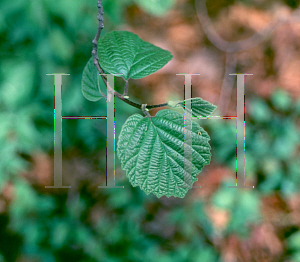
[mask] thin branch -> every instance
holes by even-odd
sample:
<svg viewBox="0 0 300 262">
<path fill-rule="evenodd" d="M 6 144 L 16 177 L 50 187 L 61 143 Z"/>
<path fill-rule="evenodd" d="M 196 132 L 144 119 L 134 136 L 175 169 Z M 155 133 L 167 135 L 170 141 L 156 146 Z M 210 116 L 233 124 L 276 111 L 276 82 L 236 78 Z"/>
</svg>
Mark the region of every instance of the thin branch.
<svg viewBox="0 0 300 262">
<path fill-rule="evenodd" d="M 232 42 L 227 41 L 220 37 L 213 27 L 212 22 L 207 12 L 206 4 L 206 0 L 199 0 L 195 3 L 197 14 L 203 29 L 207 37 L 211 42 L 214 45 L 219 49 L 225 52 L 238 52 L 247 50 L 255 47 L 263 41 L 276 29 L 280 26 L 286 23 L 299 22 L 300 18 L 298 12 L 293 13 L 293 15 L 282 18 L 272 21 L 259 32 L 256 33 L 248 39 Z"/>
<path fill-rule="evenodd" d="M 117 97 L 126 103 L 136 108 L 141 109 L 141 106 L 143 105 L 134 102 L 126 98 L 123 98 L 125 97 L 116 91 L 114 91 L 115 96 Z"/>
<path fill-rule="evenodd" d="M 124 98 L 125 97 L 116 91 L 114 91 L 115 96 L 116 96 L 123 101 L 128 104 L 136 108 L 141 109 L 143 104 L 139 104 L 132 101 L 128 99 Z M 161 107 L 168 106 L 168 103 L 163 103 L 165 104 L 149 105 L 146 107 L 148 110 L 152 110 L 150 109 Z"/>
<path fill-rule="evenodd" d="M 107 83 L 107 81 L 103 74 L 104 73 L 99 64 L 99 60 L 97 50 L 98 52 L 98 41 L 100 37 L 102 29 L 104 28 L 103 20 L 103 16 L 104 12 L 103 11 L 102 0 L 98 0 L 97 3 L 98 10 L 98 14 L 97 18 L 99 22 L 98 24 L 98 28 L 95 37 L 92 42 L 93 44 L 92 56 L 94 57 L 94 65 L 95 65 L 103 80 L 106 85 Z"/>
<path fill-rule="evenodd" d="M 97 3 L 98 10 L 98 14 L 97 18 L 99 22 L 97 31 L 95 37 L 92 42 L 93 44 L 92 56 L 97 60 L 97 62 L 99 61 L 98 54 L 97 55 L 98 45 L 98 41 L 100 37 L 102 29 L 104 28 L 103 20 L 103 16 L 104 12 L 103 11 L 102 0 L 98 0 Z"/>
<path fill-rule="evenodd" d="M 107 87 L 108 91 L 111 91 L 111 88 L 103 74 L 105 74 L 104 73 L 99 64 L 99 58 L 97 53 L 98 49 L 98 43 L 101 33 L 102 29 L 104 28 L 103 19 L 103 13 L 104 15 L 103 9 L 102 0 L 98 0 L 97 3 L 98 10 L 98 14 L 97 18 L 99 21 L 98 28 L 95 37 L 92 42 L 93 44 L 92 56 L 94 57 L 94 64 L 96 67 L 104 82 Z M 126 82 L 124 93 L 124 95 L 121 95 L 121 94 L 114 90 L 114 95 L 116 96 L 123 101 L 128 104 L 139 109 L 142 109 L 142 104 L 139 104 L 129 100 L 123 96 L 127 96 L 128 88 L 128 80 L 125 80 Z M 165 104 L 150 105 L 146 107 L 149 111 L 153 108 L 168 106 L 168 103 L 163 103 Z M 104 96 L 107 98 L 105 95 Z"/>
<path fill-rule="evenodd" d="M 142 104 L 141 109 L 145 115 L 145 116 L 150 118 L 153 117 L 149 114 L 148 110 L 149 111 L 147 108 L 147 104 Z"/>
<path fill-rule="evenodd" d="M 150 110 L 152 110 L 150 109 L 161 107 L 168 106 L 168 103 L 162 103 L 164 104 L 150 105 L 146 107 Z"/>
</svg>

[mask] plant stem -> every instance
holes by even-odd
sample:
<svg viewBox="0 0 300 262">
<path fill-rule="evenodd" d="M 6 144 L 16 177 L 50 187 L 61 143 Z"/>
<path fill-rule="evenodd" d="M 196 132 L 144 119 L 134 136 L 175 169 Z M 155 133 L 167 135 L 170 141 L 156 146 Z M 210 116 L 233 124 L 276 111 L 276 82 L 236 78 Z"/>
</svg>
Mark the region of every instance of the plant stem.
<svg viewBox="0 0 300 262">
<path fill-rule="evenodd" d="M 97 53 L 98 49 L 98 43 L 101 33 L 102 29 L 104 28 L 103 19 L 103 13 L 104 15 L 103 9 L 102 0 L 98 0 L 97 3 L 98 10 L 98 14 L 97 18 L 99 21 L 98 28 L 95 37 L 92 42 L 93 44 L 92 56 L 94 57 L 94 65 L 95 65 L 103 80 L 108 89 L 112 88 L 107 84 L 107 80 L 103 74 L 105 73 L 103 71 L 99 64 L 99 58 Z M 126 98 L 123 96 L 127 96 L 128 90 L 128 80 L 124 80 L 126 81 L 125 87 L 123 95 L 114 90 L 114 95 L 126 103 L 130 105 L 139 109 L 141 109 L 142 105 L 134 102 Z M 168 103 L 163 103 L 165 104 L 150 105 L 146 107 L 149 111 L 153 108 L 168 106 Z"/>
<path fill-rule="evenodd" d="M 103 74 L 104 73 L 99 64 L 99 60 L 97 52 L 98 48 L 98 41 L 101 34 L 101 32 L 104 27 L 103 20 L 103 16 L 104 12 L 103 11 L 102 0 L 98 0 L 97 3 L 98 10 L 98 14 L 97 18 L 99 22 L 98 24 L 98 28 L 95 37 L 92 42 L 93 44 L 92 56 L 94 57 L 94 65 L 95 65 L 103 80 L 106 85 L 107 85 L 107 81 Z"/>
<path fill-rule="evenodd" d="M 115 96 L 119 98 L 119 99 L 132 106 L 136 108 L 141 109 L 142 105 L 143 104 L 139 104 L 132 101 L 128 99 L 124 98 L 125 97 L 116 91 L 114 91 Z M 168 106 L 168 103 L 163 103 L 165 104 L 150 105 L 146 107 L 148 110 L 152 110 L 150 109 L 161 107 Z"/>
<path fill-rule="evenodd" d="M 104 12 L 103 11 L 102 0 L 98 0 L 97 3 L 98 10 L 98 14 L 97 18 L 99 22 L 97 31 L 95 37 L 92 42 L 93 43 L 93 47 L 92 54 L 95 60 L 99 61 L 98 54 L 97 55 L 98 45 L 98 41 L 101 34 L 101 32 L 104 27 L 103 20 L 103 16 Z"/>
</svg>

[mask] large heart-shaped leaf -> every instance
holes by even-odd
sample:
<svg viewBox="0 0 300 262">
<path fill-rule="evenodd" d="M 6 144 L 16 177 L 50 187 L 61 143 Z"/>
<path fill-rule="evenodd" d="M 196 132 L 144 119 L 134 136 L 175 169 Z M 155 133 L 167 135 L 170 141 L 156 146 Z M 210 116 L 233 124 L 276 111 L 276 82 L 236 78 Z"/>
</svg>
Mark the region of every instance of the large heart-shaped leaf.
<svg viewBox="0 0 300 262">
<path fill-rule="evenodd" d="M 168 197 L 173 196 L 182 198 L 192 186 L 193 183 L 198 180 L 196 177 L 203 167 L 210 163 L 211 155 L 209 142 L 210 138 L 206 132 L 196 123 L 192 122 L 191 146 L 188 147 L 192 154 L 192 162 L 188 162 L 192 168 L 185 170 L 185 163 L 189 159 L 185 158 L 184 141 L 184 118 L 182 114 L 171 110 L 160 110 L 155 117 L 150 118 L 137 114 L 130 116 L 123 125 L 118 142 L 117 154 L 121 162 L 122 169 L 126 170 L 126 174 L 133 186 L 138 186 L 148 194 L 152 193 L 159 197 L 166 195 Z"/>
<path fill-rule="evenodd" d="M 99 77 L 97 69 L 94 64 L 94 60 L 92 56 L 87 63 L 83 71 L 82 80 L 82 92 L 85 98 L 91 101 L 96 101 L 100 100 L 103 96 L 101 94 L 99 89 L 101 88 L 105 88 L 106 87 L 101 77 Z M 98 83 L 98 78 L 100 78 L 99 81 L 101 83 Z M 104 90 L 106 89 L 101 89 Z"/>
<path fill-rule="evenodd" d="M 169 101 L 168 104 L 169 106 L 174 107 L 180 107 L 184 109 L 185 111 L 185 102 L 190 101 L 192 110 L 187 109 L 187 111 L 190 115 L 191 114 L 196 117 L 199 116 L 208 116 L 212 114 L 212 112 L 218 107 L 199 97 L 197 97 L 195 98 L 187 99 L 183 101 L 177 102 L 173 101 Z"/>
<path fill-rule="evenodd" d="M 131 32 L 125 31 L 113 31 L 104 35 L 104 37 L 100 38 L 98 44 L 98 50 L 99 62 L 102 68 L 108 72 L 114 74 L 121 73 L 125 79 L 137 79 L 142 78 L 151 74 L 162 68 L 166 64 L 170 61 L 173 57 L 169 51 L 160 48 L 148 42 L 143 41 L 139 36 Z"/>
</svg>

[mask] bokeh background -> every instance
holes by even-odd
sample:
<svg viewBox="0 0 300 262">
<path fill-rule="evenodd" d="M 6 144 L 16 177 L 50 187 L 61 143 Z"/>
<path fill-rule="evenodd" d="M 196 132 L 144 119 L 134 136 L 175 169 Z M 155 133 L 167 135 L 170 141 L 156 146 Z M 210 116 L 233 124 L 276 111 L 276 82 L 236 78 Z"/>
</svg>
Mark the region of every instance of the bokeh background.
<svg viewBox="0 0 300 262">
<path fill-rule="evenodd" d="M 299 0 L 239 0 L 208 0 L 207 7 L 210 18 L 206 26 L 211 25 L 223 40 L 234 41 L 247 39 L 272 23 L 293 17 L 291 22 L 274 27 L 273 33 L 262 35 L 260 43 L 247 50 L 230 55 L 219 49 L 210 41 L 201 24 L 198 15 L 203 18 L 203 10 L 195 10 L 195 0 L 103 0 L 105 28 L 101 34 L 114 30 L 128 30 L 137 34 L 143 39 L 172 52 L 174 59 L 157 73 L 140 80 L 130 81 L 129 98 L 140 103 L 156 104 L 183 98 L 184 91 L 183 78 L 176 73 L 201 73 L 193 79 L 193 97 L 201 97 L 220 107 L 217 115 L 236 116 L 236 83 L 226 73 L 254 73 L 246 78 L 246 185 L 254 185 L 255 189 L 233 189 L 227 187 L 235 184 L 236 152 L 236 120 L 197 120 L 211 135 L 212 161 L 199 175 L 196 184 L 202 189 L 191 189 L 184 199 L 163 197 L 159 199 L 131 186 L 116 159 L 116 185 L 124 185 L 125 189 L 99 189 L 98 185 L 105 185 L 106 151 L 106 120 L 63 120 L 63 185 L 72 185 L 72 189 L 44 189 L 53 184 L 54 122 L 53 114 L 54 104 L 53 77 L 45 74 L 65 72 L 71 75 L 63 77 L 62 100 L 63 116 L 102 116 L 106 114 L 106 101 L 90 102 L 84 98 L 81 91 L 81 76 L 84 67 L 91 55 L 92 43 L 98 25 L 96 1 L 1 0 L 0 6 L 0 261 L 50 261 L 105 261 L 207 262 L 270 261 L 300 262 L 300 119 L 300 24 L 297 18 Z M 139 111 L 116 99 L 116 138 L 127 117 Z M 116 90 L 122 92 L 123 81 L 116 80 Z"/>
</svg>

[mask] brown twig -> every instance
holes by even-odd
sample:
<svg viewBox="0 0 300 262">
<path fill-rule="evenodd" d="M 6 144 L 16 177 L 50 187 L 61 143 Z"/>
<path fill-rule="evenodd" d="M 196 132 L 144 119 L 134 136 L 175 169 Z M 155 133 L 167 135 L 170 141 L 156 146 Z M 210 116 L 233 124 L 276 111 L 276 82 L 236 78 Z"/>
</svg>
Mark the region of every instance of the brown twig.
<svg viewBox="0 0 300 262">
<path fill-rule="evenodd" d="M 94 64 L 96 67 L 102 78 L 105 84 L 107 84 L 107 81 L 103 75 L 100 74 L 102 74 L 104 73 L 99 64 L 99 60 L 97 50 L 98 52 L 98 41 L 100 37 L 102 29 L 104 28 L 103 20 L 103 16 L 104 12 L 103 11 L 102 0 L 98 0 L 97 3 L 98 10 L 98 14 L 97 18 L 99 22 L 98 24 L 98 28 L 95 37 L 92 42 L 93 44 L 92 56 L 94 57 Z"/>
</svg>

